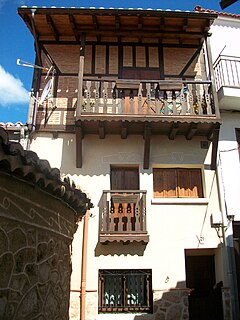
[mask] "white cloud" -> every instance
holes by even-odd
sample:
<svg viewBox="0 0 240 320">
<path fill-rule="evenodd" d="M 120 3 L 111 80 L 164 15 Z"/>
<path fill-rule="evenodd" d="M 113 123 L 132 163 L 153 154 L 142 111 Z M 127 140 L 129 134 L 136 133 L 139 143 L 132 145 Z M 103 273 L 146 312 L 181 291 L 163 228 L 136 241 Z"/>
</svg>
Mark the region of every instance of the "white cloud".
<svg viewBox="0 0 240 320">
<path fill-rule="evenodd" d="M 29 101 L 29 96 L 28 92 L 24 87 L 22 82 L 6 71 L 4 69 L 0 64 L 0 105 L 3 106 L 8 106 L 12 104 L 21 104 L 28 103 Z"/>
</svg>

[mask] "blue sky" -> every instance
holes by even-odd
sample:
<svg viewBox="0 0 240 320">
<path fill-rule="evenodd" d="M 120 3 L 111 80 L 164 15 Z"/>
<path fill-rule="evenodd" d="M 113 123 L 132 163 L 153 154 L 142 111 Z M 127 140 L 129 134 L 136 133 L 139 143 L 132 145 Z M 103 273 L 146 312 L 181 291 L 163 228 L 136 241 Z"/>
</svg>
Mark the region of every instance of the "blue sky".
<svg viewBox="0 0 240 320">
<path fill-rule="evenodd" d="M 174 0 L 110 0 L 86 0 L 84 1 L 78 0 L 5 0 L 0 0 L 0 122 L 11 122 L 15 123 L 19 121 L 23 123 L 27 123 L 27 117 L 29 97 L 29 92 L 31 91 L 31 87 L 33 68 L 19 66 L 15 63 L 18 58 L 33 63 L 35 58 L 33 38 L 22 20 L 17 13 L 17 8 L 22 5 L 42 7 L 40 6 L 73 7 L 103 7 L 107 8 L 111 7 L 118 8 L 143 8 L 181 10 L 186 10 L 193 11 L 195 6 L 199 5 L 203 8 L 240 14 L 240 0 L 235 3 L 224 10 L 221 10 L 219 3 L 220 0 L 184 0 L 180 1 Z"/>
</svg>

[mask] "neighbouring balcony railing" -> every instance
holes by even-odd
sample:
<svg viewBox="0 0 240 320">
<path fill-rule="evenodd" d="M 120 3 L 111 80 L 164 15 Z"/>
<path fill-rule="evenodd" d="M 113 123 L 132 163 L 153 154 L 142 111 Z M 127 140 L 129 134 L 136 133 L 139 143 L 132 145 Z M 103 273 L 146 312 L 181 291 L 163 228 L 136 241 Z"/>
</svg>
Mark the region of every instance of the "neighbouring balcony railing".
<svg viewBox="0 0 240 320">
<path fill-rule="evenodd" d="M 109 190 L 103 192 L 100 203 L 100 242 L 101 240 L 101 235 L 108 236 L 120 234 L 121 235 L 135 234 L 137 235 L 146 234 L 146 191 L 138 190 Z"/>
<path fill-rule="evenodd" d="M 225 55 L 220 55 L 217 59 L 214 64 L 214 70 L 216 82 L 216 90 L 218 91 L 221 87 L 225 86 L 232 87 L 236 87 L 240 88 L 240 57 L 229 56 Z"/>
<path fill-rule="evenodd" d="M 128 115 L 175 116 L 208 116 L 215 115 L 215 108 L 213 98 L 211 81 L 184 81 L 180 82 L 163 80 L 157 81 L 147 81 L 125 80 L 109 81 L 103 80 L 99 81 L 87 80 L 85 79 L 83 83 L 83 96 L 80 105 L 82 115 L 93 114 Z"/>
</svg>

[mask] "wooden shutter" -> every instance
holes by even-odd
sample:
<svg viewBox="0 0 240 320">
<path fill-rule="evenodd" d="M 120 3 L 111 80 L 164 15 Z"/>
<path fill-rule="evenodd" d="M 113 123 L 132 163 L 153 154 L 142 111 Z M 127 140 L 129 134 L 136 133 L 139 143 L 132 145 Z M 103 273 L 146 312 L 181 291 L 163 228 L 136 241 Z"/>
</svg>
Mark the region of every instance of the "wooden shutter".
<svg viewBox="0 0 240 320">
<path fill-rule="evenodd" d="M 192 169 L 178 169 L 178 196 L 181 198 L 187 197 L 194 198 L 199 198 L 203 197 L 202 182 L 201 173 L 201 169 L 197 169 L 196 168 Z"/>
<path fill-rule="evenodd" d="M 201 169 L 189 169 L 190 182 L 189 191 L 190 189 L 189 196 L 189 197 L 200 198 L 204 197 L 203 196 L 203 192 L 202 181 Z"/>
<path fill-rule="evenodd" d="M 111 170 L 111 189 L 114 190 L 139 190 L 139 171 L 137 167 L 112 167 Z"/>
<path fill-rule="evenodd" d="M 184 198 L 188 197 L 193 198 L 199 198 L 203 197 L 202 179 L 201 174 L 201 169 L 168 168 L 154 168 L 153 173 L 154 197 L 159 198 L 165 197 L 166 198 L 177 198 L 175 197 Z"/>
<path fill-rule="evenodd" d="M 173 197 L 177 197 L 177 178 L 176 169 L 172 169 L 166 168 L 168 169 L 162 168 L 155 168 L 157 169 L 153 169 L 153 173 L 154 193 L 154 197 L 167 197 L 165 198 Z"/>
</svg>

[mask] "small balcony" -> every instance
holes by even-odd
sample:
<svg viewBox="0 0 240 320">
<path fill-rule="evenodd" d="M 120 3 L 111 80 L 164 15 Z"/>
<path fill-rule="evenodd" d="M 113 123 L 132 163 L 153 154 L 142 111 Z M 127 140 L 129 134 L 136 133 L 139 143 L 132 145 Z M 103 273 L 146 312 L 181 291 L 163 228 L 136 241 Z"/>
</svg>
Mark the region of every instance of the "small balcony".
<svg viewBox="0 0 240 320">
<path fill-rule="evenodd" d="M 100 202 L 100 239 L 100 243 L 107 244 L 110 242 L 124 242 L 122 243 L 137 242 L 148 243 L 149 239 L 146 228 L 146 191 L 138 190 L 109 190 L 103 192 Z"/>
<path fill-rule="evenodd" d="M 220 109 L 235 110 L 240 110 L 240 57 L 229 56 L 225 55 L 220 55 L 214 64 L 214 68 L 216 83 L 216 88 L 218 96 Z"/>
</svg>

